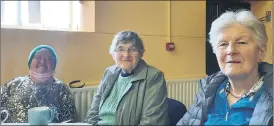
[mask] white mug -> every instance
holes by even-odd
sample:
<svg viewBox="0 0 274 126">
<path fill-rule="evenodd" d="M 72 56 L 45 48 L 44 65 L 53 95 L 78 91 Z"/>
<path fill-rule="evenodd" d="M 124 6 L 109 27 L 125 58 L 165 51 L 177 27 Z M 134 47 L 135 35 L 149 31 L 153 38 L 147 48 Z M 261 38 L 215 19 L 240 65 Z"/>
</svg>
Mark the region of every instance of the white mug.
<svg viewBox="0 0 274 126">
<path fill-rule="evenodd" d="M 8 119 L 9 115 L 9 114 L 8 110 L 3 110 L 2 109 L 1 114 L 4 113 L 6 114 L 6 117 L 0 122 L 3 123 Z"/>
</svg>

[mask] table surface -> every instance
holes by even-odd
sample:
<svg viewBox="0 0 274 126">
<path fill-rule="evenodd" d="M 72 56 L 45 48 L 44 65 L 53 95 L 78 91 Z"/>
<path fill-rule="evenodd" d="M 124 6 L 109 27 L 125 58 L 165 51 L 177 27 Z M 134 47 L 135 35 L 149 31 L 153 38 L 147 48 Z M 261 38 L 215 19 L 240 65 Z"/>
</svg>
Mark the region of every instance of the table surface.
<svg viewBox="0 0 274 126">
<path fill-rule="evenodd" d="M 80 122 L 78 123 L 50 123 L 47 125 L 91 125 L 87 123 L 82 123 Z M 30 125 L 27 123 L 1 123 L 1 125 Z"/>
</svg>

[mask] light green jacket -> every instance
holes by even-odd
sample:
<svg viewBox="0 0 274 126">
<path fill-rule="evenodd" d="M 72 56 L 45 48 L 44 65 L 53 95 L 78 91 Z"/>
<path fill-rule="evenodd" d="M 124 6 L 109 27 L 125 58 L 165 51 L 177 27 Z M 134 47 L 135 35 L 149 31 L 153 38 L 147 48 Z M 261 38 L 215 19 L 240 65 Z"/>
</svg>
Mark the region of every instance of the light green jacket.
<svg viewBox="0 0 274 126">
<path fill-rule="evenodd" d="M 131 80 L 130 86 L 126 89 L 127 91 L 118 104 L 116 112 L 116 125 L 169 125 L 168 114 L 167 90 L 163 72 L 153 67 L 148 65 L 142 60 L 140 60 Z M 85 122 L 89 123 L 93 125 L 97 125 L 99 118 L 98 114 L 103 103 L 109 94 L 116 80 L 121 72 L 121 69 L 114 65 L 106 69 L 100 84 L 97 90 L 97 92 L 93 99 L 92 105 L 86 116 Z"/>
</svg>

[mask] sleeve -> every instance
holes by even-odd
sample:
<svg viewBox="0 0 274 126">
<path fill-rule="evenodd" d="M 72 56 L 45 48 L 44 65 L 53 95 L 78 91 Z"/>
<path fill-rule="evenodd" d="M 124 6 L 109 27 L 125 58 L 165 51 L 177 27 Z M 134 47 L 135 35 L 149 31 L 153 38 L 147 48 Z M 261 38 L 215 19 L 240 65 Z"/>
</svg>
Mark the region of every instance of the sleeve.
<svg viewBox="0 0 274 126">
<path fill-rule="evenodd" d="M 177 125 L 193 125 L 193 123 L 199 121 L 197 122 L 201 122 L 201 120 L 197 117 L 199 110 L 200 108 L 201 110 L 202 101 L 201 102 L 202 98 L 201 100 L 202 92 L 202 90 L 200 90 L 196 95 L 196 97 L 193 104 L 191 105 L 189 109 L 182 118 L 178 121 Z M 201 82 L 200 80 L 200 84 L 201 86 Z"/>
<path fill-rule="evenodd" d="M 152 78 L 147 80 L 147 85 L 145 93 L 143 108 L 142 112 L 142 116 L 140 121 L 140 125 L 167 125 L 169 124 L 168 111 L 167 92 L 166 83 L 164 78 L 164 74 L 161 72 L 157 72 Z"/>
<path fill-rule="evenodd" d="M 11 97 L 11 96 L 14 91 L 13 89 L 15 89 L 14 87 L 19 83 L 21 82 L 17 80 L 20 80 L 16 78 L 15 78 L 11 80 L 7 83 L 3 85 L 1 85 L 1 106 L 0 104 L 1 108 L 1 111 L 4 110 L 10 111 L 10 109 L 8 105 L 8 98 Z M 3 120 L 6 116 L 7 115 L 1 114 L 1 120 Z"/>
<path fill-rule="evenodd" d="M 73 97 L 70 91 L 70 90 L 66 84 L 63 84 L 63 87 L 60 94 L 61 101 L 60 106 L 61 111 L 59 112 L 62 112 L 57 115 L 59 116 L 58 119 L 59 119 L 58 122 L 68 121 L 71 122 L 75 122 L 76 120 L 76 113 L 75 100 L 74 102 Z"/>
<path fill-rule="evenodd" d="M 273 114 L 268 123 L 268 126 L 273 126 Z"/>
<path fill-rule="evenodd" d="M 97 124 L 99 120 L 99 107 L 101 99 L 101 97 L 103 93 L 103 83 L 102 83 L 106 75 L 107 71 L 107 69 L 104 73 L 103 78 L 100 83 L 97 89 L 96 94 L 93 98 L 92 105 L 91 103 L 91 107 L 87 113 L 87 115 L 84 120 L 84 122 L 94 125 L 98 125 Z"/>
<path fill-rule="evenodd" d="M 7 106 L 8 96 L 8 91 L 9 87 L 8 89 L 8 84 L 3 84 L 5 85 L 1 85 L 1 111 L 4 110 L 8 110 Z M 2 121 L 5 117 L 6 116 L 1 114 L 1 119 Z"/>
</svg>

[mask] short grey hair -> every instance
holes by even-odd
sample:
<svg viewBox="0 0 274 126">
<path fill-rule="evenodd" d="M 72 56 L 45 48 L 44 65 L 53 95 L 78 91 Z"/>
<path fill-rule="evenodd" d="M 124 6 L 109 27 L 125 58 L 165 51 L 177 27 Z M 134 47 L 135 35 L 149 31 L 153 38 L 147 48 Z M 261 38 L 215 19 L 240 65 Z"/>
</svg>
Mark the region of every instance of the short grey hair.
<svg viewBox="0 0 274 126">
<path fill-rule="evenodd" d="M 110 47 L 109 52 L 110 54 L 114 54 L 113 53 L 119 44 L 125 44 L 130 43 L 139 50 L 139 51 L 143 56 L 143 54 L 145 50 L 144 51 L 144 46 L 143 42 L 136 32 L 130 31 L 120 31 L 122 32 L 118 32 L 114 37 L 112 41 L 112 43 Z"/>
<path fill-rule="evenodd" d="M 217 37 L 220 32 L 221 29 L 228 27 L 233 24 L 240 24 L 245 27 L 248 28 L 253 31 L 254 35 L 254 39 L 255 38 L 257 43 L 260 48 L 264 46 L 266 49 L 266 46 L 268 39 L 265 26 L 261 21 L 257 19 L 251 11 L 245 10 L 239 10 L 234 12 L 232 11 L 227 11 L 224 13 L 218 18 L 213 22 L 209 33 L 209 42 L 211 45 L 213 49 L 213 52 L 216 53 L 217 43 Z"/>
</svg>

